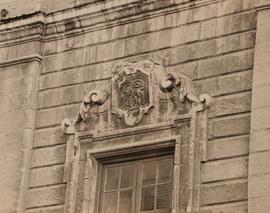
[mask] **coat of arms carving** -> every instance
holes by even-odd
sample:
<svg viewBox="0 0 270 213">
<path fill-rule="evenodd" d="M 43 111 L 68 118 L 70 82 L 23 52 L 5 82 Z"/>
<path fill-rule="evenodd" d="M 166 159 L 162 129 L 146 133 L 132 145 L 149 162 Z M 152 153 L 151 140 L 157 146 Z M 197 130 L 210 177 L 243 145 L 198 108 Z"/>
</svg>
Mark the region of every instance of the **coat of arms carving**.
<svg viewBox="0 0 270 213">
<path fill-rule="evenodd" d="M 153 62 L 147 60 L 132 63 L 128 62 L 122 62 L 117 64 L 113 67 L 112 86 L 112 113 L 113 113 L 119 116 L 119 118 L 122 118 L 126 126 L 133 126 L 139 123 L 143 119 L 143 115 L 148 112 L 153 105 L 152 85 L 151 80 L 151 72 L 153 68 Z"/>
</svg>

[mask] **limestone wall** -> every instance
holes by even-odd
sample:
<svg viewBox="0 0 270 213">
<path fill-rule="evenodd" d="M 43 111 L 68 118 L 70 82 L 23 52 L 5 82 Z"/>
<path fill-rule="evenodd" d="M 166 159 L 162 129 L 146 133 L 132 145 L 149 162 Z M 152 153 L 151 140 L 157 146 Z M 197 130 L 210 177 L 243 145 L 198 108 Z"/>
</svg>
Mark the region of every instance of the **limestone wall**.
<svg viewBox="0 0 270 213">
<path fill-rule="evenodd" d="M 214 97 L 214 104 L 209 113 L 209 121 L 208 132 L 209 136 L 207 162 L 201 164 L 201 171 L 202 187 L 200 205 L 203 210 L 212 209 L 214 213 L 248 213 L 248 173 L 250 118 L 254 51 L 257 20 L 257 13 L 254 6 L 259 2 L 254 0 L 191 1 L 187 2 L 178 0 L 158 1 L 139 1 L 126 8 L 125 1 L 114 1 L 97 3 L 49 14 L 46 17 L 44 32 L 42 36 L 43 42 L 40 47 L 30 47 L 24 43 L 14 47 L 15 53 L 11 53 L 13 49 L 4 47 L 0 51 L 19 57 L 29 51 L 40 50 L 43 60 L 40 70 L 36 68 L 34 74 L 39 75 L 38 102 L 36 114 L 35 127 L 29 183 L 29 188 L 25 196 L 25 212 L 30 213 L 63 213 L 66 185 L 63 181 L 63 173 L 65 158 L 66 137 L 60 128 L 60 122 L 67 117 L 71 118 L 76 116 L 83 93 L 91 89 L 108 84 L 112 65 L 118 61 L 137 59 L 157 56 L 163 59 L 163 63 L 168 71 L 175 70 L 190 77 L 193 81 L 199 93 L 208 93 Z M 1 148 L 1 152 L 5 155 L 10 148 L 3 139 L 3 145 L 7 150 Z M 1 70 L 0 75 L 4 75 L 5 82 L 9 81 L 6 70 Z M 5 87 L 3 95 L 10 97 L 10 92 Z M 11 87 L 16 94 L 25 90 Z M 3 112 L 11 108 L 4 105 Z M 19 79 L 19 75 L 14 74 L 14 80 Z M 7 124 L 15 121 L 7 119 Z M 21 167 L 18 161 L 16 167 Z M 13 139 L 8 139 L 10 144 Z M 0 57 L 6 57 L 2 53 Z M 15 122 L 19 126 L 23 124 Z M 10 126 L 9 131 L 14 128 Z M 23 73 L 23 63 L 21 67 Z"/>
<path fill-rule="evenodd" d="M 0 107 L 0 147 L 0 190 L 1 194 L 0 199 L 0 213 L 12 213 L 23 208 L 24 202 L 24 195 L 28 187 L 29 171 L 29 165 L 31 162 L 31 152 L 37 107 L 38 77 L 40 69 L 41 56 L 40 55 L 40 43 L 39 34 L 42 30 L 40 23 L 36 22 L 38 18 L 34 19 L 30 19 L 31 23 L 31 31 L 24 21 L 24 27 L 17 26 L 13 24 L 0 25 Z"/>
</svg>

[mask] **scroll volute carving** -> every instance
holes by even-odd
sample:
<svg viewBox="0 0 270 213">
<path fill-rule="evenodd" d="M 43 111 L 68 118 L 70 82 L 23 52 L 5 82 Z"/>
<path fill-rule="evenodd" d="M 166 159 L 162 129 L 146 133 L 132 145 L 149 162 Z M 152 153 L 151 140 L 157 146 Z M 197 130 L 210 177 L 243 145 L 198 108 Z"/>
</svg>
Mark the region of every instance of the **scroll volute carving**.
<svg viewBox="0 0 270 213">
<path fill-rule="evenodd" d="M 181 103 L 183 103 L 187 100 L 191 102 L 196 107 L 192 110 L 200 111 L 205 109 L 210 106 L 212 102 L 212 98 L 207 94 L 203 94 L 198 97 L 197 97 L 195 89 L 193 85 L 192 80 L 185 76 L 180 74 L 176 74 L 168 73 L 164 76 L 164 75 L 160 78 L 159 79 L 159 85 L 161 90 L 165 93 L 169 93 L 173 91 L 174 90 L 176 91 L 178 95 L 178 99 L 179 99 Z"/>
<path fill-rule="evenodd" d="M 104 104 L 108 99 L 109 95 L 108 91 L 106 89 L 102 89 L 100 90 L 93 90 L 87 93 L 83 98 L 80 105 L 78 114 L 75 120 L 73 121 L 72 121 L 68 119 L 64 119 L 61 124 L 61 127 L 64 132 L 68 134 L 73 134 L 75 131 L 75 125 L 80 123 L 82 121 L 86 122 L 89 118 L 91 115 L 91 109 L 95 106 L 100 106 Z"/>
</svg>

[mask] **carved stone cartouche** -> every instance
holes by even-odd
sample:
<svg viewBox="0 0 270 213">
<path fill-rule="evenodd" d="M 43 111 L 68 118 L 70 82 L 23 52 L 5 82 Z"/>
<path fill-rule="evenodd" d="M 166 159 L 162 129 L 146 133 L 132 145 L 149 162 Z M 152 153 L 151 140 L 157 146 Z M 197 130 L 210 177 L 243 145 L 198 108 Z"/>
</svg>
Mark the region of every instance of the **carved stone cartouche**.
<svg viewBox="0 0 270 213">
<path fill-rule="evenodd" d="M 144 60 L 132 63 L 130 62 L 121 62 L 117 64 L 113 67 L 112 86 L 112 113 L 116 115 L 121 118 L 126 126 L 132 126 L 136 125 L 142 121 L 143 115 L 147 113 L 150 108 L 153 107 L 151 73 L 154 66 L 153 62 L 149 60 Z"/>
</svg>

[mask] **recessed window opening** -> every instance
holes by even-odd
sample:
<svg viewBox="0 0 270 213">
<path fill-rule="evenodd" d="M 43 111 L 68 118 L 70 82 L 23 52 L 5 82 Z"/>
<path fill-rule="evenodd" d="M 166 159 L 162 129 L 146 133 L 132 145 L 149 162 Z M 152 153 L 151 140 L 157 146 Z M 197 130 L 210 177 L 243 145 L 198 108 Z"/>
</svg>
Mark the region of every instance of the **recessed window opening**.
<svg viewBox="0 0 270 213">
<path fill-rule="evenodd" d="M 150 152 L 135 153 L 128 155 L 123 155 L 120 157 L 114 157 L 118 160 L 107 159 L 102 168 L 102 176 L 100 190 L 99 213 L 170 213 L 172 208 L 173 168 L 174 157 L 172 149 L 167 149 L 165 150 L 157 150 Z"/>
</svg>

